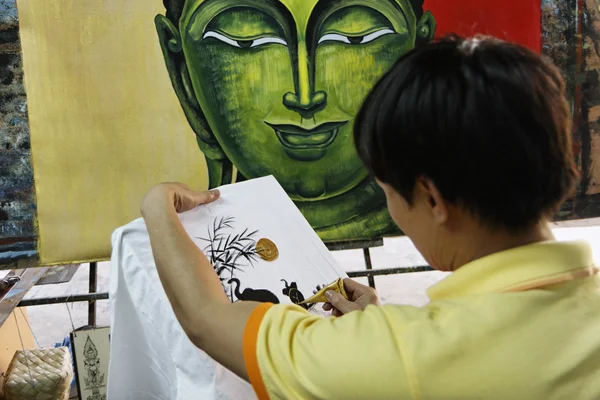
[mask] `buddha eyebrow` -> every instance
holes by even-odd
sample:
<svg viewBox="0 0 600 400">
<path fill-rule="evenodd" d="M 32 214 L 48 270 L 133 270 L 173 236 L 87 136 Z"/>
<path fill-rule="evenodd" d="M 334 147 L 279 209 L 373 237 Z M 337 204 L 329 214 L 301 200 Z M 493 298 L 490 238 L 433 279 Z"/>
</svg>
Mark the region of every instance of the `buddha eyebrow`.
<svg viewBox="0 0 600 400">
<path fill-rule="evenodd" d="M 234 6 L 227 6 L 228 0 L 206 0 L 194 11 L 194 15 L 190 18 L 187 24 L 187 29 L 190 29 L 199 14 L 203 14 L 208 5 L 210 9 L 221 9 L 215 15 L 211 17 L 203 25 L 202 32 L 197 32 L 194 39 L 199 41 L 209 29 L 210 24 L 221 14 L 235 8 L 245 7 L 263 12 L 272 17 L 279 23 L 286 35 L 290 33 L 295 33 L 295 22 L 290 12 L 280 0 L 259 0 L 265 6 L 261 7 L 257 7 L 254 1 L 238 0 Z"/>
<path fill-rule="evenodd" d="M 296 24 L 290 12 L 280 0 L 263 0 L 266 5 L 270 5 L 273 9 L 269 7 L 261 8 L 243 1 L 241 1 L 233 7 L 227 9 L 221 12 L 220 14 L 228 12 L 233 9 L 238 8 L 244 8 L 265 14 L 273 18 L 279 25 L 283 29 L 284 33 L 289 33 L 287 27 L 293 28 L 292 31 L 295 31 Z M 206 26 L 205 30 L 207 30 L 214 19 L 218 17 L 218 16 L 213 17 Z"/>
<path fill-rule="evenodd" d="M 334 7 L 339 4 L 343 4 L 345 0 L 318 0 L 314 7 L 313 11 L 319 7 L 323 9 L 330 9 Z M 388 0 L 388 3 L 392 5 L 395 9 L 403 14 L 406 19 L 405 12 L 400 5 L 397 0 Z M 376 4 L 366 4 L 366 1 L 365 4 L 361 4 L 362 6 L 367 7 L 373 9 L 377 11 Z M 273 0 L 279 3 L 282 0 Z M 371 0 L 371 2 L 376 3 L 376 0 Z M 408 5 L 412 8 L 412 5 Z"/>
</svg>

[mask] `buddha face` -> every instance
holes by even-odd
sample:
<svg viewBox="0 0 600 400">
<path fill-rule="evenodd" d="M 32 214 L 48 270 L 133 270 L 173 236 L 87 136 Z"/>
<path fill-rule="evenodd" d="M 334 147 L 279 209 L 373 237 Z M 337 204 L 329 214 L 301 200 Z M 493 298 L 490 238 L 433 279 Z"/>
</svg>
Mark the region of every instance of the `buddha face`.
<svg viewBox="0 0 600 400">
<path fill-rule="evenodd" d="M 417 38 L 425 39 L 433 35 L 434 25 L 433 17 L 428 12 L 418 21 L 409 0 L 187 0 L 178 25 L 177 51 L 183 54 L 184 64 L 179 71 L 170 72 L 184 74 L 180 98 L 198 106 L 221 150 L 243 176 L 249 179 L 273 174 L 294 201 L 313 201 L 331 198 L 347 192 L 366 179 L 368 174 L 355 152 L 352 133 L 354 119 L 365 97 L 377 81 L 399 57 L 414 47 Z"/>
</svg>

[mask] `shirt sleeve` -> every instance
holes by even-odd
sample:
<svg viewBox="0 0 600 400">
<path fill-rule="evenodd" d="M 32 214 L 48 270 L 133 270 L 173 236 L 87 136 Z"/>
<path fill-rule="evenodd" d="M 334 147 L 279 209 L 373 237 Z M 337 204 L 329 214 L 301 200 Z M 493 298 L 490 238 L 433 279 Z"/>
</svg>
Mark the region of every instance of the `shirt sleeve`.
<svg viewBox="0 0 600 400">
<path fill-rule="evenodd" d="M 259 399 L 324 399 L 341 398 L 346 399 L 389 398 L 403 394 L 402 398 L 415 398 L 416 385 L 411 376 L 409 360 L 404 359 L 401 339 L 403 323 L 419 317 L 417 309 L 412 307 L 369 306 L 365 311 L 356 311 L 337 318 L 323 318 L 311 315 L 300 307 L 291 305 L 265 305 L 258 306 L 251 316 L 246 327 L 244 337 L 244 352 L 246 367 L 252 384 Z"/>
</svg>

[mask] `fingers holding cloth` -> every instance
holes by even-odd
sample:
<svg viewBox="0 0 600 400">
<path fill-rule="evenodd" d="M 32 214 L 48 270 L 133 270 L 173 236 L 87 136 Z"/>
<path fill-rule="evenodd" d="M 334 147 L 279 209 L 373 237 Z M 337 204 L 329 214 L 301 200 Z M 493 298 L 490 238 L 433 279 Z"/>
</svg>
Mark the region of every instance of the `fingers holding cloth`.
<svg viewBox="0 0 600 400">
<path fill-rule="evenodd" d="M 141 207 L 142 215 L 151 212 L 161 211 L 164 212 L 170 208 L 175 210 L 179 214 L 193 209 L 198 206 L 216 201 L 220 196 L 219 190 L 203 191 L 195 191 L 191 189 L 186 185 L 181 183 L 162 183 L 151 188 L 144 197 Z"/>
</svg>

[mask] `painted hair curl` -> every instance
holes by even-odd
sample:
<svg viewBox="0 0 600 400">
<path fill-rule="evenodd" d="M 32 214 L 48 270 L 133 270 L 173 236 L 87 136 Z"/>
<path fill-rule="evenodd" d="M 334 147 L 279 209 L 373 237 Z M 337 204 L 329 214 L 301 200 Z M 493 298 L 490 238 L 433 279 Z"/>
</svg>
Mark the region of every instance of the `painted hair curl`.
<svg viewBox="0 0 600 400">
<path fill-rule="evenodd" d="M 163 3 L 166 10 L 166 17 L 174 23 L 177 23 L 181 17 L 183 10 L 185 0 L 163 0 Z M 410 0 L 411 5 L 417 18 L 420 19 L 424 12 L 423 7 L 424 0 Z"/>
</svg>

